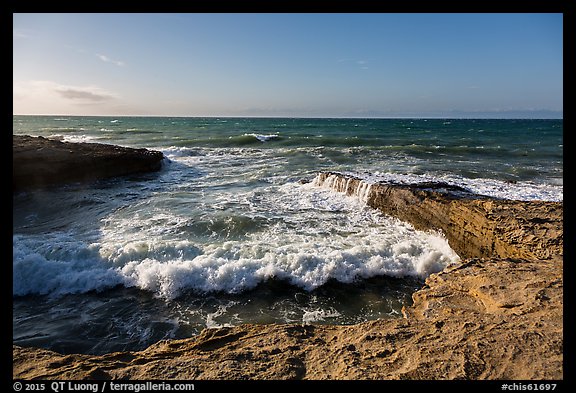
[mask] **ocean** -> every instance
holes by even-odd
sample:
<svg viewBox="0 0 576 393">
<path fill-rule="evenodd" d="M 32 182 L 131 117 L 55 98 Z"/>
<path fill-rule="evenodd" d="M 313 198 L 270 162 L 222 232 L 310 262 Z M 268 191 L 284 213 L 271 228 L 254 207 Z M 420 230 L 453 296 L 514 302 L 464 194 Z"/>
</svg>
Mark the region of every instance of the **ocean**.
<svg viewBox="0 0 576 393">
<path fill-rule="evenodd" d="M 441 181 L 457 185 L 477 193 L 503 199 L 563 201 L 563 120 L 441 119 L 343 119 L 13 116 L 13 134 L 23 134 L 76 142 L 94 142 L 160 150 L 166 157 L 159 172 L 134 175 L 86 184 L 71 184 L 46 190 L 13 194 L 13 344 L 46 348 L 65 353 L 101 354 L 113 351 L 140 350 L 162 339 L 191 337 L 205 328 L 250 323 L 310 323 L 351 324 L 379 318 L 399 318 L 402 307 L 411 305 L 411 294 L 422 286 L 426 277 L 460 260 L 441 233 L 417 231 L 412 226 L 367 207 L 362 196 L 351 197 L 317 185 L 314 180 L 320 171 L 335 171 L 360 177 L 368 184 L 380 181 L 407 183 Z"/>
</svg>

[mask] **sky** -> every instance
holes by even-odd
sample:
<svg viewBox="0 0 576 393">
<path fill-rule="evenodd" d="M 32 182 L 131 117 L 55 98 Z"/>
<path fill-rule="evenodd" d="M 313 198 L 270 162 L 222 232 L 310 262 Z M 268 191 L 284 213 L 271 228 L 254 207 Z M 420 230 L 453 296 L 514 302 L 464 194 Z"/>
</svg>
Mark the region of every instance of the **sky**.
<svg viewBox="0 0 576 393">
<path fill-rule="evenodd" d="M 13 114 L 147 116 L 351 117 L 563 118 L 563 14 L 549 13 L 391 14 L 387 13 L 241 14 L 130 14 L 74 13 L 52 14 L 14 13 L 13 18 Z"/>
</svg>

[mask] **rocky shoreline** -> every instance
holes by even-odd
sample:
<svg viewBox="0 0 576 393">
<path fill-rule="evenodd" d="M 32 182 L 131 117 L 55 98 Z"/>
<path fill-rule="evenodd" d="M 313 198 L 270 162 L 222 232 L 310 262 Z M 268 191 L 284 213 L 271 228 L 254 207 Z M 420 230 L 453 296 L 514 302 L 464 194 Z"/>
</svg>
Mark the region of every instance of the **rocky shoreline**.
<svg viewBox="0 0 576 393">
<path fill-rule="evenodd" d="M 13 378 L 22 379 L 382 379 L 458 379 L 563 380 L 563 204 L 558 202 L 527 202 L 500 200 L 475 195 L 440 184 L 417 185 L 373 184 L 367 196 L 368 205 L 413 224 L 418 229 L 442 231 L 462 262 L 428 278 L 424 287 L 413 295 L 414 305 L 403 310 L 404 319 L 371 321 L 349 326 L 291 325 L 244 325 L 204 330 L 200 335 L 188 339 L 161 341 L 139 352 L 120 352 L 97 356 L 77 354 L 65 355 L 42 349 L 13 346 Z M 366 189 L 361 179 L 325 172 L 317 180 L 317 185 L 352 195 Z"/>
<path fill-rule="evenodd" d="M 88 182 L 112 177 L 160 170 L 163 157 L 161 152 L 144 149 L 137 149 L 97 143 L 74 143 L 24 135 L 13 135 L 13 154 L 12 158 L 13 176 L 13 191 L 20 191 L 43 188 L 77 182 Z"/>
</svg>

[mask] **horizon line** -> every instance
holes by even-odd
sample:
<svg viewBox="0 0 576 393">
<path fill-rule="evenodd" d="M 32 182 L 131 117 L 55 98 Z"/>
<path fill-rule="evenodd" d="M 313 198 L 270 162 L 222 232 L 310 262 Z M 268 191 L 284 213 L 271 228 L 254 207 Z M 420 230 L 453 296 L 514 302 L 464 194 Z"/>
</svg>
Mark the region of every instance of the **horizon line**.
<svg viewBox="0 0 576 393">
<path fill-rule="evenodd" d="M 88 114 L 84 115 L 72 114 L 14 114 L 11 116 L 33 116 L 38 117 L 42 116 L 47 117 L 112 117 L 126 118 L 145 117 L 170 118 L 243 118 L 266 119 L 357 119 L 375 120 L 382 119 L 450 119 L 473 120 L 563 120 L 563 117 L 484 117 L 462 116 L 458 117 L 442 116 L 380 116 L 382 117 L 374 116 L 299 116 L 247 115 L 156 115 L 152 114 L 146 115 L 116 115 Z"/>
</svg>

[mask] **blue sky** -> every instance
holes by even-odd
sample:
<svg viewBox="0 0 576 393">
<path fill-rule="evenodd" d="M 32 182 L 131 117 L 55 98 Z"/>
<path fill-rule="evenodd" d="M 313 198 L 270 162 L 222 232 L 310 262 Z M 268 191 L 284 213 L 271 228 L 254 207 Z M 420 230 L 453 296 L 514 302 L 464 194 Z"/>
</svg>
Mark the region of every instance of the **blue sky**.
<svg viewBox="0 0 576 393">
<path fill-rule="evenodd" d="M 563 117 L 563 14 L 558 14 L 228 14 L 13 14 L 13 114 L 214 116 L 361 117 Z"/>
</svg>

